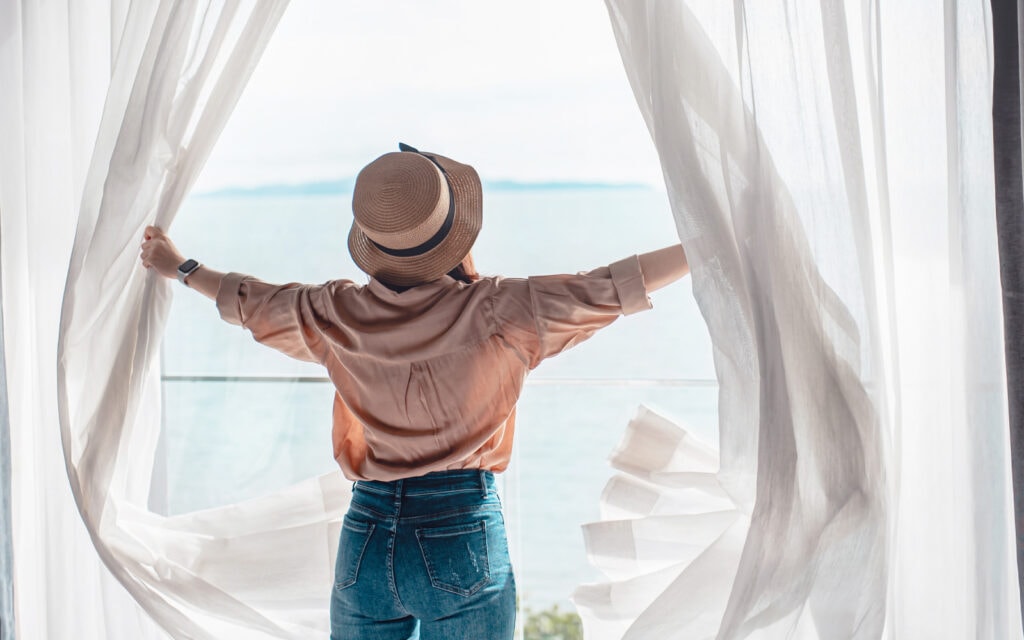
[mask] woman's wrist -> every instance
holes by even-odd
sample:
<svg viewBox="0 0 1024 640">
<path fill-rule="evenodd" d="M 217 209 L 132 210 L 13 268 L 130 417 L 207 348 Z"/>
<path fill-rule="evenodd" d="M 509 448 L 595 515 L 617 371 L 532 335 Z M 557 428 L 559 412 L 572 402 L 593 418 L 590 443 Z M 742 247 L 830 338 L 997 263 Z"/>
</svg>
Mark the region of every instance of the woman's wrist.
<svg viewBox="0 0 1024 640">
<path fill-rule="evenodd" d="M 658 250 L 639 255 L 641 267 L 648 292 L 657 290 L 683 277 L 690 272 L 684 249 L 678 244 Z"/>
<path fill-rule="evenodd" d="M 209 298 L 215 300 L 221 284 L 224 274 L 214 270 L 203 264 L 187 278 L 186 285 L 190 288 L 195 290 Z"/>
</svg>

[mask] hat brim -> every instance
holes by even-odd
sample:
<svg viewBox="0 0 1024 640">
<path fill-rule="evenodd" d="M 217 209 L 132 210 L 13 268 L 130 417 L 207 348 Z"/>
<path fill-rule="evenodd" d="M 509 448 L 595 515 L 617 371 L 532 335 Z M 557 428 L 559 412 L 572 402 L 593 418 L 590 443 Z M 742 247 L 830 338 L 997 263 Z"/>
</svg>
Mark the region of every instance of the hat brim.
<svg viewBox="0 0 1024 640">
<path fill-rule="evenodd" d="M 354 261 L 364 272 L 381 281 L 400 286 L 414 286 L 438 279 L 459 265 L 472 248 L 482 225 L 482 188 L 480 179 L 474 168 L 434 153 L 420 152 L 436 161 L 445 170 L 455 203 L 455 214 L 450 232 L 437 246 L 420 255 L 407 257 L 393 256 L 379 249 L 354 221 L 348 239 L 349 250 Z"/>
</svg>

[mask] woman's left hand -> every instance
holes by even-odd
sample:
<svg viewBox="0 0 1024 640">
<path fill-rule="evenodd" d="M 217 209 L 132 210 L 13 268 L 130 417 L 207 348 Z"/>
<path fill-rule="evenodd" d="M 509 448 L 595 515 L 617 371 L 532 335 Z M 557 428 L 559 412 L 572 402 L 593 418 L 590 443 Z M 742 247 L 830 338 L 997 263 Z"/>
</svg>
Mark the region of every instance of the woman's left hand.
<svg viewBox="0 0 1024 640">
<path fill-rule="evenodd" d="M 178 268 L 185 260 L 168 236 L 159 228 L 154 226 L 147 226 L 144 233 L 144 240 L 141 246 L 141 258 L 143 265 L 147 268 L 155 268 L 160 275 L 169 278 L 176 278 Z"/>
</svg>

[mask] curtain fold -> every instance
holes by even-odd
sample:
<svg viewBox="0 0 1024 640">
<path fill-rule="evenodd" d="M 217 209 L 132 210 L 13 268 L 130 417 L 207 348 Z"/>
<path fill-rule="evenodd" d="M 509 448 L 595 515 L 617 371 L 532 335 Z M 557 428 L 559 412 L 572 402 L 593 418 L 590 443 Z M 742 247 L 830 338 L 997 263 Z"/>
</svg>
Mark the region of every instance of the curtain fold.
<svg viewBox="0 0 1024 640">
<path fill-rule="evenodd" d="M 0 85 L 5 93 L 0 103 L 0 140 L 4 140 L 4 152 L 0 156 L 0 271 L 4 325 L 3 342 L 7 367 L 18 374 L 7 379 L 12 468 L 11 495 L 14 578 L 17 588 L 14 622 L 18 637 L 81 638 L 156 638 L 155 626 L 142 620 L 128 595 L 101 567 L 75 508 L 59 453 L 61 449 L 57 416 L 55 367 L 59 312 L 81 190 L 110 75 L 108 22 L 100 5 L 94 13 L 50 3 L 2 2 L 0 6 Z M 71 39 L 68 34 L 94 34 Z"/>
<path fill-rule="evenodd" d="M 14 576 L 12 531 L 10 426 L 9 420 L 6 363 L 3 340 L 0 339 L 0 640 L 15 640 L 14 625 Z M 2 282 L 0 282 L 0 338 L 3 335 Z"/>
<path fill-rule="evenodd" d="M 19 634 L 56 639 L 233 638 L 325 638 L 334 552 L 349 489 L 338 473 L 314 478 L 263 498 L 218 509 L 165 518 L 146 507 L 160 425 L 159 343 L 171 295 L 170 284 L 139 267 L 138 248 L 146 224 L 170 226 L 286 7 L 286 0 L 194 0 L 128 3 L 120 0 L 90 5 L 26 2 L 0 3 L 0 139 L 11 143 L 0 157 L 0 246 L 5 356 L 19 376 L 9 379 L 13 473 L 13 538 L 19 596 L 15 611 Z"/>
<path fill-rule="evenodd" d="M 1005 380 L 991 164 L 991 16 L 983 0 L 931 6 L 848 2 L 786 3 L 607 0 L 610 17 L 633 91 L 660 157 L 677 228 L 690 258 L 694 291 L 711 332 L 720 387 L 718 473 L 710 480 L 684 429 L 642 410 L 612 462 L 619 471 L 602 497 L 603 521 L 585 529 L 589 553 L 610 582 L 582 587 L 575 596 L 589 637 L 848 638 L 1020 638 L 1021 630 L 1012 548 Z M 637 496 L 641 507 L 622 513 L 628 495 Z"/>
</svg>

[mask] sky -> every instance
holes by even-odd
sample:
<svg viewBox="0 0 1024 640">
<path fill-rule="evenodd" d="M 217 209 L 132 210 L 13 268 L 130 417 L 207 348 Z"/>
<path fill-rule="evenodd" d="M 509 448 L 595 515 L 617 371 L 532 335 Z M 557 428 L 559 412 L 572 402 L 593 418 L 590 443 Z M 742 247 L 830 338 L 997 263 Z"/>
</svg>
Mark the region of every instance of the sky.
<svg viewBox="0 0 1024 640">
<path fill-rule="evenodd" d="M 396 149 L 399 141 L 474 165 L 485 180 L 623 182 L 662 185 L 657 157 L 625 76 L 605 6 L 597 0 L 522 0 L 498 3 L 488 0 L 395 0 L 384 2 L 338 2 L 334 0 L 292 0 L 198 181 L 196 191 L 348 178 L 377 156 Z"/>
</svg>

